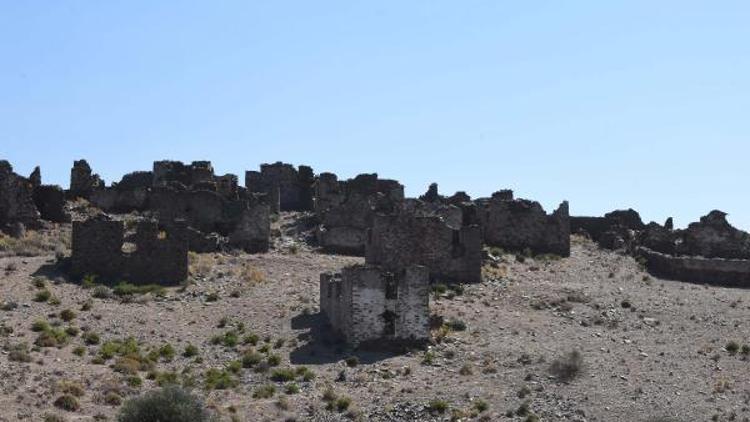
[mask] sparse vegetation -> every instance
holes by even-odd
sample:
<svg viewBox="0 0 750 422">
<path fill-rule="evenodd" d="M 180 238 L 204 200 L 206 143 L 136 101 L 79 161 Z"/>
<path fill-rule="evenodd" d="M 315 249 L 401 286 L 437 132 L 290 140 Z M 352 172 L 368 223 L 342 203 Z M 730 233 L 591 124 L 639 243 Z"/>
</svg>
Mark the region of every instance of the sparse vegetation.
<svg viewBox="0 0 750 422">
<path fill-rule="evenodd" d="M 176 386 L 169 386 L 164 388 L 146 393 L 142 396 L 129 400 L 123 405 L 118 415 L 118 422 L 212 422 L 216 420 L 212 414 L 207 410 L 199 398 Z"/>
<path fill-rule="evenodd" d="M 550 373 L 559 380 L 564 382 L 568 382 L 575 378 L 581 371 L 583 366 L 583 356 L 578 350 L 574 350 L 554 360 L 550 366 Z"/>
</svg>

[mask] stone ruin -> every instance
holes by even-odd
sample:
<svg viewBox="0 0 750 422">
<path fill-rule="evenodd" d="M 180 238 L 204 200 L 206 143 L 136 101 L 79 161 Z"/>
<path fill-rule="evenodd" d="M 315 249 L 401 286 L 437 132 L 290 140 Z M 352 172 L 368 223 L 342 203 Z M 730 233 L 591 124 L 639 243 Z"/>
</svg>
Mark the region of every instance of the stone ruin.
<svg viewBox="0 0 750 422">
<path fill-rule="evenodd" d="M 242 249 L 251 253 L 268 251 L 270 241 L 270 211 L 266 195 L 251 193 L 239 186 L 237 176 L 232 174 L 216 176 L 210 161 L 197 161 L 187 164 L 177 161 L 155 161 L 151 172 L 141 171 L 126 174 L 120 182 L 98 189 L 89 196 L 91 203 L 106 212 L 126 213 L 135 211 L 152 213 L 164 227 L 179 219 L 185 220 L 188 224 L 189 249 L 198 252 L 210 252 L 219 250 L 226 246 Z"/>
<path fill-rule="evenodd" d="M 646 227 L 638 213 L 632 209 L 625 210 L 616 210 L 606 214 L 604 217 L 570 217 L 571 232 L 585 235 L 598 242 L 601 247 L 609 249 L 618 249 L 626 245 L 632 238 L 634 232 L 642 230 Z"/>
<path fill-rule="evenodd" d="M 104 182 L 97 174 L 93 174 L 90 166 L 85 159 L 81 159 L 74 162 L 71 172 L 70 185 L 67 198 L 72 199 L 80 198 L 89 199 L 94 192 L 104 188 Z"/>
<path fill-rule="evenodd" d="M 407 343 L 424 343 L 430 338 L 429 304 L 429 275 L 426 267 L 413 265 L 399 271 L 385 271 L 378 266 L 364 265 L 345 267 L 340 273 L 323 273 L 320 277 L 320 306 L 334 330 L 340 334 L 354 347 L 371 345 L 382 347 L 386 344 L 396 341 L 400 344 Z"/>
<path fill-rule="evenodd" d="M 570 224 L 568 204 L 566 200 L 549 216 L 538 202 L 522 199 L 514 199 L 512 191 L 507 190 L 496 192 L 490 199 L 478 200 L 478 212 L 485 244 L 516 252 L 529 251 L 535 254 L 554 254 L 563 257 L 570 257 Z"/>
<path fill-rule="evenodd" d="M 368 231 L 366 245 L 366 263 L 380 266 L 391 271 L 397 271 L 412 265 L 423 265 L 429 269 L 430 280 L 435 281 L 466 283 L 476 283 L 481 281 L 482 251 L 481 233 L 479 226 L 452 226 L 443 218 L 437 215 L 418 215 L 412 211 L 406 210 L 393 214 L 377 214 L 374 218 L 372 227 Z"/>
<path fill-rule="evenodd" d="M 41 172 L 38 166 L 27 179 L 15 173 L 9 161 L 1 160 L 0 165 L 0 230 L 15 236 L 20 236 L 26 228 L 41 228 L 43 220 L 60 223 L 69 221 L 69 217 L 64 210 L 65 202 L 64 191 L 57 185 L 42 185 Z"/>
<path fill-rule="evenodd" d="M 674 230 L 669 225 L 661 226 L 654 223 L 648 224 L 639 235 L 635 249 L 636 255 L 643 258 L 649 271 L 661 277 L 685 281 L 733 286 L 750 287 L 750 234 L 735 228 L 728 223 L 724 212 L 713 210 L 697 222 L 691 223 L 685 230 Z"/>
<path fill-rule="evenodd" d="M 277 213 L 281 211 L 312 211 L 314 207 L 313 195 L 314 191 L 315 176 L 311 167 L 305 166 L 300 166 L 296 169 L 290 164 L 277 162 L 272 164 L 262 164 L 259 171 L 247 171 L 245 175 L 245 186 L 249 192 L 263 193 L 269 196 L 269 201 L 272 212 Z"/>
<path fill-rule="evenodd" d="M 90 275 L 109 281 L 125 281 L 136 284 L 158 284 L 175 285 L 185 280 L 188 275 L 188 248 L 187 229 L 184 222 L 177 221 L 166 227 L 160 227 L 156 221 L 143 221 L 138 223 L 134 233 L 127 236 L 124 223 L 112 219 L 102 214 L 84 221 L 73 221 L 71 269 L 73 275 L 79 277 Z"/>
<path fill-rule="evenodd" d="M 376 213 L 390 213 L 396 211 L 404 200 L 404 187 L 395 180 L 379 179 L 377 174 L 362 174 L 346 181 L 338 181 L 337 176 L 331 173 L 323 173 L 318 178 L 315 188 L 315 211 L 319 224 L 317 236 L 318 242 L 323 249 L 330 252 L 363 256 L 365 251 L 367 229 L 371 228 Z"/>
</svg>

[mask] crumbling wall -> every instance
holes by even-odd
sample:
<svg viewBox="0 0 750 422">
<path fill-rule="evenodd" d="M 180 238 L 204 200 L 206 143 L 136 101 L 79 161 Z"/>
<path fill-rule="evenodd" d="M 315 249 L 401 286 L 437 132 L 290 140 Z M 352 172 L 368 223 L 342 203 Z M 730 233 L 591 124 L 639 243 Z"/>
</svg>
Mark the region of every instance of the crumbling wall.
<svg viewBox="0 0 750 422">
<path fill-rule="evenodd" d="M 148 284 L 152 283 L 167 284 L 177 284 L 186 279 L 188 274 L 188 246 L 185 223 L 174 222 L 162 232 L 155 221 L 144 221 L 138 223 L 133 239 L 135 250 L 131 252 L 123 252 L 125 229 L 122 221 L 115 221 L 103 214 L 85 221 L 77 221 L 73 223 L 71 268 L 74 276 L 95 275 L 105 280 L 116 281 L 124 280 L 133 283 Z"/>
<path fill-rule="evenodd" d="M 401 342 L 423 342 L 429 340 L 429 281 L 427 268 L 420 266 L 410 266 L 400 271 L 392 272 L 384 270 L 377 266 L 366 265 L 345 267 L 339 274 L 323 273 L 320 278 L 320 295 L 321 311 L 327 316 L 331 326 L 345 337 L 348 342 L 354 346 L 367 344 L 380 346 L 394 341 Z"/>
<path fill-rule="evenodd" d="M 25 226 L 32 226 L 37 225 L 40 215 L 35 205 L 33 196 L 34 188 L 34 184 L 28 179 L 14 173 L 11 164 L 3 159 L 0 163 L 0 229 L 7 229 L 8 225 L 21 224 Z"/>
<path fill-rule="evenodd" d="M 214 171 L 210 161 L 195 161 L 188 165 L 179 161 L 165 160 L 154 162 L 152 174 L 153 177 L 152 186 L 166 186 L 172 184 L 179 184 L 187 188 L 194 189 L 203 189 L 216 190 L 212 186 L 214 183 Z"/>
<path fill-rule="evenodd" d="M 682 255 L 702 256 L 708 258 L 750 259 L 750 234 L 737 229 L 730 225 L 726 219 L 726 213 L 714 209 L 708 215 L 701 217 L 699 222 L 691 223 L 681 234 L 682 239 L 677 248 L 676 253 Z"/>
<path fill-rule="evenodd" d="M 352 179 L 345 181 L 338 181 L 335 175 L 323 174 L 320 179 L 316 189 L 319 201 L 316 205 L 316 216 L 320 224 L 318 230 L 318 242 L 326 251 L 344 254 L 363 255 L 365 251 L 366 232 L 372 225 L 373 219 L 376 213 L 391 213 L 399 210 L 404 200 L 403 186 L 393 180 L 379 179 L 377 174 L 362 174 Z"/>
<path fill-rule="evenodd" d="M 245 187 L 250 192 L 256 192 L 265 193 L 272 197 L 274 202 L 278 196 L 278 206 L 271 204 L 272 211 L 313 211 L 313 193 L 315 178 L 312 167 L 301 165 L 296 169 L 290 164 L 277 162 L 272 164 L 262 164 L 259 171 L 247 171 L 245 178 Z"/>
<path fill-rule="evenodd" d="M 483 225 L 484 239 L 486 244 L 514 251 L 522 251 L 528 249 L 537 254 L 550 253 L 565 257 L 570 256 L 570 221 L 567 201 L 563 202 L 551 215 L 547 215 L 542 207 L 538 202 L 521 199 L 513 199 L 505 193 L 496 195 L 486 203 L 483 215 Z"/>
<path fill-rule="evenodd" d="M 75 161 L 71 170 L 70 186 L 68 193 L 70 199 L 80 198 L 89 199 L 92 193 L 104 188 L 104 182 L 97 174 L 93 174 L 90 166 L 85 159 Z"/>
<path fill-rule="evenodd" d="M 39 185 L 33 188 L 33 197 L 34 203 L 39 212 L 42 219 L 53 222 L 62 223 L 70 221 L 70 217 L 65 210 L 65 192 L 60 186 L 54 185 Z"/>
<path fill-rule="evenodd" d="M 368 232 L 366 247 L 366 262 L 394 271 L 413 265 L 422 265 L 428 268 L 431 280 L 472 283 L 481 282 L 482 244 L 479 226 L 467 226 L 451 227 L 442 218 L 435 216 L 418 216 L 408 212 L 402 212 L 395 214 L 379 214 L 375 216 L 372 228 Z"/>
</svg>

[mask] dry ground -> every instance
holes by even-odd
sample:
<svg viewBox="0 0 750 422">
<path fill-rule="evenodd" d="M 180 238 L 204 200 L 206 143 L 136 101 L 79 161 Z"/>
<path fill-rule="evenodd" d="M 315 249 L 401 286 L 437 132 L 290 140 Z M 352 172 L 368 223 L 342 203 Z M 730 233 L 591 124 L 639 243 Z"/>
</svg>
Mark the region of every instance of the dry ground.
<svg viewBox="0 0 750 422">
<path fill-rule="evenodd" d="M 513 255 L 503 255 L 486 268 L 486 282 L 433 295 L 431 312 L 455 323 L 454 330 L 435 331 L 441 341 L 426 350 L 414 350 L 399 354 L 352 351 L 334 341 L 323 328 L 317 308 L 319 273 L 363 261 L 357 258 L 320 254 L 302 242 L 290 215 L 285 217 L 273 252 L 264 255 L 222 254 L 192 256 L 192 282 L 185 287 L 168 289 L 162 298 L 152 294 L 98 299 L 106 290 L 68 282 L 54 268 L 54 251 L 38 257 L 0 257 L 0 346 L 0 421 L 43 420 L 45 415 L 59 415 L 70 421 L 115 420 L 118 402 L 171 381 L 188 384 L 228 421 L 307 420 L 437 421 L 441 420 L 542 421 L 743 421 L 750 417 L 750 361 L 742 346 L 750 343 L 750 291 L 665 281 L 648 276 L 631 257 L 603 250 L 576 237 L 570 259 L 543 257 L 518 262 Z M 154 364 L 134 367 L 121 357 L 101 358 L 105 342 L 130 337 L 137 340 L 140 355 L 153 351 Z M 77 327 L 83 330 L 58 347 L 34 346 L 41 333 L 32 331 L 34 321 L 47 321 L 53 328 Z M 566 382 L 549 372 L 554 361 L 574 350 L 580 351 L 580 366 L 575 361 Z M 306 381 L 301 370 L 294 381 L 272 381 L 274 369 L 308 367 Z M 325 391 L 352 399 L 349 408 L 326 410 Z M 52 403 L 66 393 L 79 396 L 80 410 L 65 411 Z M 222 370 L 233 365 L 233 370 L 213 376 L 221 389 L 208 389 L 205 373 L 212 368 Z M 251 349 L 263 362 L 244 369 L 237 362 Z M 253 398 L 259 387 L 273 385 L 276 390 L 271 398 Z M 198 356 L 181 356 L 188 344 L 197 346 Z M 86 344 L 85 333 L 97 333 L 99 344 Z M 28 363 L 16 347 L 24 343 L 29 346 Z M 47 301 L 34 301 L 45 288 L 52 294 Z M 284 392 L 293 382 L 300 389 L 295 395 Z"/>
</svg>

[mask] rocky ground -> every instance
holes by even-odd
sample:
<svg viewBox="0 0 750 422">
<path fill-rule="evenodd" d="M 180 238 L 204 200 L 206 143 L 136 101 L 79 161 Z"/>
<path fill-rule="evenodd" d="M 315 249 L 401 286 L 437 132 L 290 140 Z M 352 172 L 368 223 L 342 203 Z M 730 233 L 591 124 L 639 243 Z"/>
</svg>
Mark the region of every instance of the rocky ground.
<svg viewBox="0 0 750 422">
<path fill-rule="evenodd" d="M 51 228 L 54 234 L 32 235 L 62 241 L 27 250 L 0 238 L 0 346 L 0 421 L 36 420 L 114 420 L 120 403 L 147 390 L 174 382 L 187 385 L 227 421 L 333 420 L 412 421 L 473 420 L 504 421 L 742 421 L 750 418 L 750 291 L 661 280 L 647 275 L 632 257 L 599 249 L 585 239 L 575 238 L 571 258 L 544 257 L 520 259 L 496 250 L 485 266 L 485 282 L 476 285 L 437 287 L 430 304 L 433 313 L 447 322 L 435 331 L 435 344 L 424 350 L 384 353 L 347 350 L 326 332 L 317 309 L 319 272 L 335 270 L 363 259 L 323 254 L 308 245 L 309 225 L 299 215 L 286 215 L 280 220 L 273 252 L 260 255 L 234 254 L 191 255 L 191 281 L 184 286 L 146 293 L 67 281 L 56 265 L 56 256 L 65 251 L 68 227 Z"/>
</svg>

